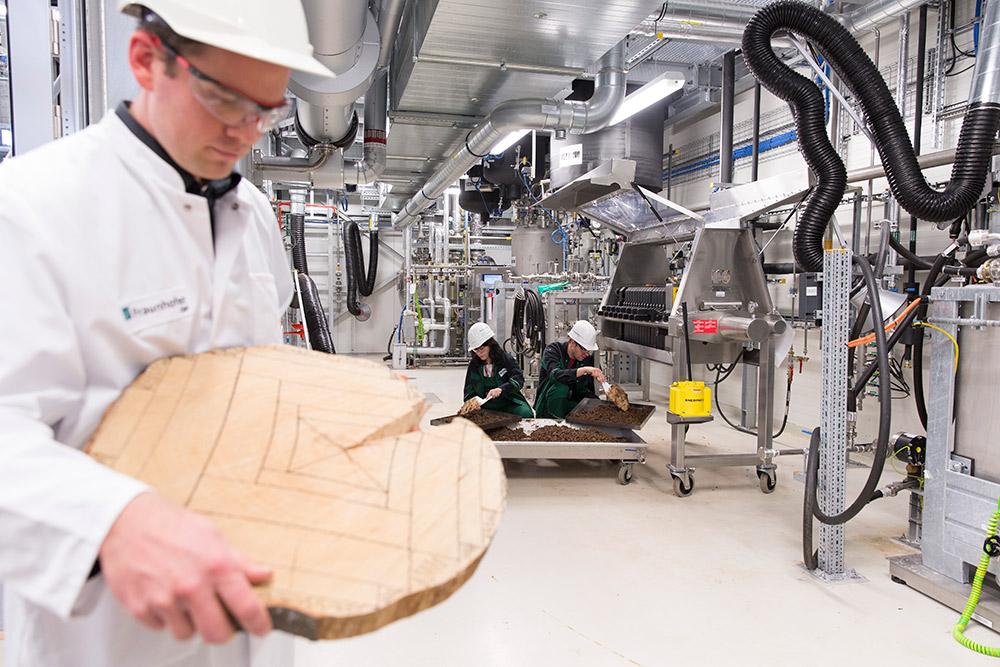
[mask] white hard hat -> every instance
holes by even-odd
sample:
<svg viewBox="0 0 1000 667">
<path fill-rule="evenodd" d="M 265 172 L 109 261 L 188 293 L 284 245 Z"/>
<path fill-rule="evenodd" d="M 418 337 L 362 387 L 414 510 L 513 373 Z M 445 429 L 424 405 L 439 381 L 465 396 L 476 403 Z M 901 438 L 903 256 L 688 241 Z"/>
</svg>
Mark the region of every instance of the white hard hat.
<svg viewBox="0 0 1000 667">
<path fill-rule="evenodd" d="M 597 339 L 597 330 L 588 322 L 584 320 L 578 320 L 573 326 L 568 334 L 569 338 L 585 349 L 592 352 L 598 350 Z"/>
<path fill-rule="evenodd" d="M 119 0 L 119 10 L 142 19 L 144 7 L 156 14 L 176 33 L 182 37 L 252 58 L 299 71 L 330 78 L 334 77 L 333 73 L 313 58 L 313 48 L 310 42 L 305 16 L 300 0 L 144 0 L 137 2 L 130 0 Z"/>
<path fill-rule="evenodd" d="M 495 337 L 495 333 L 490 326 L 482 322 L 477 322 L 470 327 L 468 334 L 468 349 L 470 352 L 483 345 L 491 339 Z"/>
</svg>

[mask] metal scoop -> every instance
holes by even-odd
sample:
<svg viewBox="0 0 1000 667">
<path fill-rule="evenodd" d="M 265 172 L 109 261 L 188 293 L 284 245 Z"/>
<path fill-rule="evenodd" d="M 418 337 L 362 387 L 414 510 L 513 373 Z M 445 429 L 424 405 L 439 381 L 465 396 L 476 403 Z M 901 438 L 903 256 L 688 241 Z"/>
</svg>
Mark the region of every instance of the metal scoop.
<svg viewBox="0 0 1000 667">
<path fill-rule="evenodd" d="M 602 385 L 608 399 L 616 405 L 621 411 L 628 411 L 630 406 L 626 392 L 617 384 L 611 384 L 605 381 Z"/>
</svg>

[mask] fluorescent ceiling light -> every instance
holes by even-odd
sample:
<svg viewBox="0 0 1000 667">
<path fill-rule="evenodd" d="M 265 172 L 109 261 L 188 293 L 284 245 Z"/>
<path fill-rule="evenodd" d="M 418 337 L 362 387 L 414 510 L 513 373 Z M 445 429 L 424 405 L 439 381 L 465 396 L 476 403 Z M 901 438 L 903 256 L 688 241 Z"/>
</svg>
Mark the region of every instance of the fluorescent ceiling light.
<svg viewBox="0 0 1000 667">
<path fill-rule="evenodd" d="M 529 129 L 523 129 L 508 134 L 490 149 L 489 153 L 495 155 L 501 153 L 516 143 L 530 131 Z"/>
<path fill-rule="evenodd" d="M 635 91 L 627 95 L 609 125 L 614 125 L 645 109 L 676 91 L 680 90 L 685 85 L 685 80 L 676 78 L 676 72 L 667 72 L 655 78 Z"/>
</svg>

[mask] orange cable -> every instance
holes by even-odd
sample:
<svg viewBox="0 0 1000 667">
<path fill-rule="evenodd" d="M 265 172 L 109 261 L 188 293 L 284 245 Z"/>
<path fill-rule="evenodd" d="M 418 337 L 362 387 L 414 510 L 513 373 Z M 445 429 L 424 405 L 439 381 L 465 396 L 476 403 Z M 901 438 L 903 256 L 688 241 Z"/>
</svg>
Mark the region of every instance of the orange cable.
<svg viewBox="0 0 1000 667">
<path fill-rule="evenodd" d="M 907 306 L 907 308 L 891 322 L 883 328 L 887 333 L 900 323 L 905 316 L 915 307 L 920 303 L 921 298 L 917 298 Z M 848 343 L 848 347 L 851 348 L 869 343 L 875 340 L 875 333 L 853 340 Z"/>
</svg>

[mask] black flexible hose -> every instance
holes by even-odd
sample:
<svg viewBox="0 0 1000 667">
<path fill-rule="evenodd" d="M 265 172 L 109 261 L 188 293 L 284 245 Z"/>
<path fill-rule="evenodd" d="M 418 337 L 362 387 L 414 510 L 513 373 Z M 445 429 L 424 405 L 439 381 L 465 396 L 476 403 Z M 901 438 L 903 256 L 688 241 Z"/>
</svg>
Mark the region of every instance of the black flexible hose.
<svg viewBox="0 0 1000 667">
<path fill-rule="evenodd" d="M 305 242 L 304 223 L 305 218 L 304 214 L 296 214 L 292 213 L 289 217 L 290 234 L 292 239 L 292 251 L 293 266 L 297 271 L 304 274 L 308 273 Z"/>
<path fill-rule="evenodd" d="M 820 271 L 822 266 L 824 232 L 846 188 L 846 172 L 843 164 L 830 142 L 825 129 L 825 103 L 816 84 L 793 71 L 776 56 L 770 45 L 771 35 L 781 30 L 793 32 L 809 39 L 855 95 L 867 118 L 893 195 L 911 215 L 934 222 L 953 220 L 967 212 L 979 198 L 991 156 L 994 137 L 1000 124 L 1000 105 L 973 101 L 969 106 L 960 136 L 950 182 L 943 191 L 934 191 L 925 181 L 899 112 L 880 73 L 854 38 L 841 24 L 824 12 L 799 2 L 782 0 L 762 8 L 751 18 L 743 34 L 742 49 L 747 66 L 763 85 L 792 106 L 800 150 L 819 181 L 800 215 L 793 239 L 793 248 L 796 259 L 805 270 Z"/>
<path fill-rule="evenodd" d="M 817 568 L 817 552 L 813 550 L 813 525 L 816 490 L 818 478 L 820 435 L 820 426 L 812 430 L 808 452 L 806 472 L 805 487 L 803 502 L 803 563 L 807 570 L 813 570 Z"/>
<path fill-rule="evenodd" d="M 361 235 L 358 223 L 352 220 L 344 223 L 343 230 L 343 236 L 345 256 L 345 269 L 347 284 L 347 307 L 349 312 L 357 318 L 363 312 L 358 301 L 358 293 L 364 296 L 369 296 L 373 292 L 377 270 L 378 248 L 378 230 L 370 230 L 368 270 L 366 275 L 361 243 Z"/>
<path fill-rule="evenodd" d="M 879 426 L 873 462 L 866 484 L 855 500 L 848 508 L 836 515 L 827 515 L 820 510 L 815 496 L 817 487 L 812 487 L 813 501 L 813 515 L 822 522 L 831 525 L 843 524 L 858 514 L 865 505 L 872 500 L 880 479 L 887 452 L 891 418 L 891 389 L 889 365 L 889 351 L 886 334 L 883 327 L 876 325 L 875 332 L 879 371 L 881 379 L 879 383 Z M 868 289 L 873 319 L 877 323 L 883 322 L 881 305 L 877 296 L 877 285 L 871 265 L 865 258 L 856 255 L 851 258 L 860 268 Z M 811 442 L 809 469 L 813 467 L 812 457 L 818 458 L 820 448 Z M 815 465 L 818 475 L 818 461 Z"/>
<path fill-rule="evenodd" d="M 910 250 L 895 238 L 890 235 L 889 244 L 899 255 L 903 257 L 918 269 L 926 270 L 931 268 L 932 263 L 927 261 L 911 252 Z"/>
<path fill-rule="evenodd" d="M 933 287 L 942 284 L 950 279 L 948 276 L 941 276 L 941 268 L 950 256 L 940 255 L 931 269 L 925 281 L 921 294 L 921 304 L 909 312 L 894 329 L 888 340 L 888 348 L 892 348 L 909 328 L 920 312 L 925 313 L 927 300 Z M 868 382 L 874 374 L 878 366 L 878 360 L 874 360 L 866 366 L 854 385 L 853 393 L 856 398 L 864 389 Z M 914 361 L 914 379 L 917 379 L 919 369 L 915 354 Z M 915 341 L 914 346 L 915 353 L 917 344 Z M 918 400 L 918 414 L 920 409 Z M 917 340 L 921 339 L 918 335 Z"/>
<path fill-rule="evenodd" d="M 299 272 L 298 276 L 299 288 L 301 295 L 303 313 L 308 329 L 308 336 L 312 349 L 323 352 L 334 354 L 335 350 L 328 322 L 320 300 L 319 292 L 314 281 L 308 274 Z"/>
<path fill-rule="evenodd" d="M 359 292 L 362 296 L 369 296 L 373 293 L 377 274 L 379 250 L 378 245 L 379 241 L 378 239 L 379 235 L 378 228 L 369 229 L 369 253 L 367 271 L 363 283 L 360 283 L 358 288 Z M 361 274 L 357 278 L 361 281 Z M 360 246 L 360 238 L 358 242 Z"/>
<path fill-rule="evenodd" d="M 913 372 L 913 392 L 916 409 L 923 428 L 927 429 L 927 413 L 923 382 L 923 356 L 924 338 L 921 331 L 914 337 L 912 362 Z M 923 320 L 926 315 L 930 293 L 939 275 L 943 270 L 951 255 L 940 254 L 935 261 L 928 274 L 921 292 L 921 303 L 911 312 L 915 316 L 910 320 L 910 324 L 915 319 Z"/>
<path fill-rule="evenodd" d="M 731 421 L 725 414 L 721 407 L 719 396 L 718 386 L 730 376 L 742 357 L 745 350 L 741 350 L 737 358 L 724 373 L 721 364 L 716 368 L 716 378 L 713 384 L 714 399 L 716 407 L 716 411 L 728 425 L 736 430 L 750 435 L 757 436 L 758 432 L 744 427 Z M 777 432 L 772 434 L 772 440 L 778 438 L 783 432 L 787 424 L 790 404 L 790 391 L 792 382 L 791 375 L 788 373 L 788 380 L 786 385 L 785 406 L 783 418 L 780 426 Z"/>
</svg>

